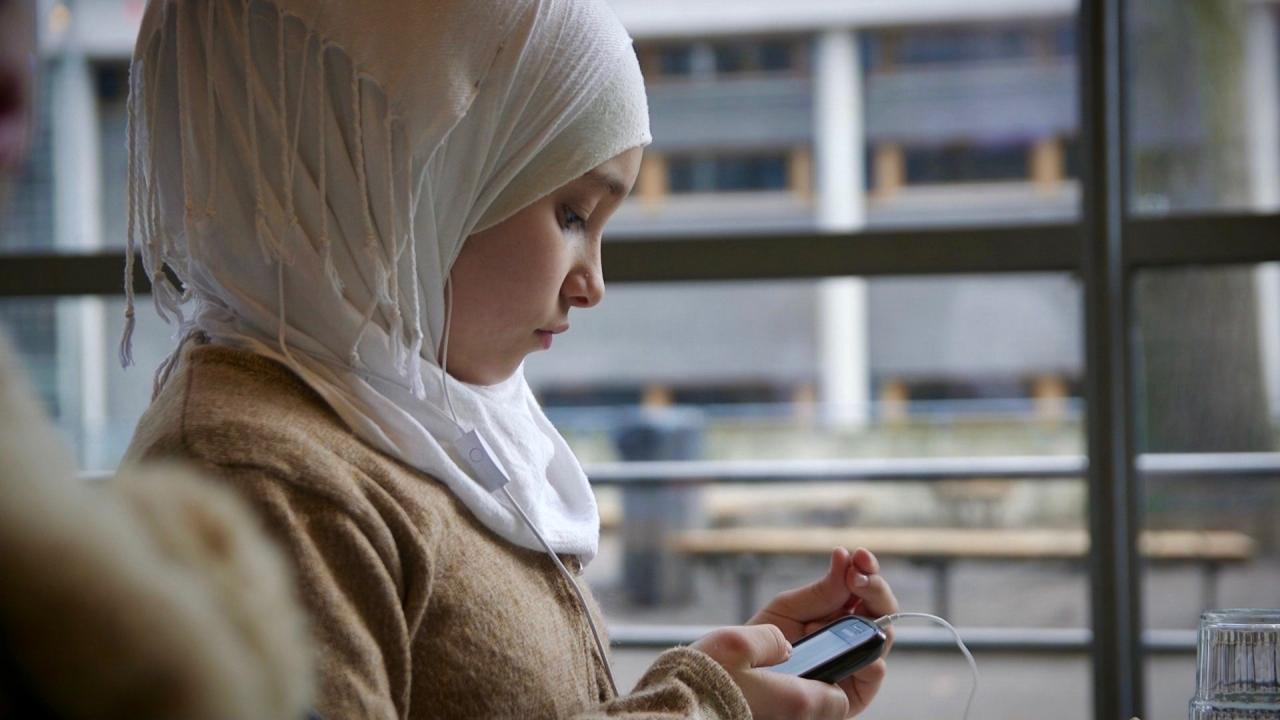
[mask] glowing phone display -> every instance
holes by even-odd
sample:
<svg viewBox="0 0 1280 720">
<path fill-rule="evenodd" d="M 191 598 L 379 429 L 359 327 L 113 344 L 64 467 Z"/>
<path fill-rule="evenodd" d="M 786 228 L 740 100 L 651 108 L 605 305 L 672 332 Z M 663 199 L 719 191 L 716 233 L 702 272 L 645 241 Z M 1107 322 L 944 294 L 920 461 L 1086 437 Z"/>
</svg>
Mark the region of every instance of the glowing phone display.
<svg viewBox="0 0 1280 720">
<path fill-rule="evenodd" d="M 794 643 L 791 657 L 787 661 L 769 668 L 770 670 L 833 683 L 845 678 L 879 657 L 887 638 L 882 630 L 872 623 L 862 618 L 850 616 L 836 621 Z"/>
</svg>

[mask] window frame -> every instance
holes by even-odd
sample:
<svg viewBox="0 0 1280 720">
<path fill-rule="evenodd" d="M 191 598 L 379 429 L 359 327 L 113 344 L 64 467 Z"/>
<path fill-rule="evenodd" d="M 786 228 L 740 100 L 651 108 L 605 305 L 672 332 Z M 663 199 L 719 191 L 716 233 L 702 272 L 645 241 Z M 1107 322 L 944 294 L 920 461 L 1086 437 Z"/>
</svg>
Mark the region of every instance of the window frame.
<svg viewBox="0 0 1280 720">
<path fill-rule="evenodd" d="M 1280 259 L 1280 214 L 1194 213 L 1153 218 L 1133 215 L 1128 192 L 1126 50 L 1126 0 L 1080 0 L 1076 23 L 1079 76 L 1081 214 L 1076 221 L 1034 225 L 998 225 L 900 230 L 870 230 L 844 234 L 811 233 L 670 237 L 612 237 L 603 250 L 611 282 L 667 282 L 975 273 L 1071 272 L 1082 282 L 1084 304 L 1086 437 L 1090 535 L 1091 635 L 1094 717 L 1108 720 L 1144 714 L 1144 655 L 1163 650 L 1160 642 L 1144 637 L 1141 615 L 1141 567 L 1135 542 L 1141 526 L 1137 461 L 1132 427 L 1135 407 L 1133 349 L 1129 343 L 1132 314 L 1132 281 L 1139 270 L 1156 267 L 1258 263 Z M 0 298 L 31 296 L 102 296 L 123 294 L 123 250 L 71 254 L 46 252 L 0 255 Z M 137 292 L 150 290 L 141 262 L 134 265 Z"/>
</svg>

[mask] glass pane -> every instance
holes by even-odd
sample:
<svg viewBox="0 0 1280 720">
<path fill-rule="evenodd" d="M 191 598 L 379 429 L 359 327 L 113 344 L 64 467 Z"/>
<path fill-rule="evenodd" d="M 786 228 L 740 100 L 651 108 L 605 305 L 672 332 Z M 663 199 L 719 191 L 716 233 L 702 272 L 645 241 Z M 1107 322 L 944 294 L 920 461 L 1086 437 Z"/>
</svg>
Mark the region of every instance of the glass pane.
<svg viewBox="0 0 1280 720">
<path fill-rule="evenodd" d="M 740 72 L 753 69 L 752 54 L 753 47 L 747 43 L 719 44 L 714 48 L 716 73 L 727 73 Z"/>
<path fill-rule="evenodd" d="M 1078 133 L 1074 16 L 1069 15 L 1040 22 L 1026 21 L 934 24 L 918 27 L 869 29 L 860 34 L 864 44 L 867 213 L 868 225 L 898 225 L 1056 220 L 1074 217 L 1078 211 L 1078 185 L 1070 169 L 1070 148 Z"/>
<path fill-rule="evenodd" d="M 531 358 L 527 370 L 550 414 L 590 466 L 654 457 L 765 462 L 808 460 L 846 463 L 847 473 L 819 481 L 746 483 L 711 477 L 693 494 L 646 496 L 599 484 L 606 528 L 601 557 L 588 572 L 614 623 L 724 623 L 741 621 L 739 567 L 682 553 L 687 582 L 665 569 L 657 598 L 640 596 L 636 572 L 652 572 L 653 550 L 625 534 L 646 507 L 682 524 L 667 533 L 699 529 L 850 530 L 897 540 L 899 550 L 869 542 L 881 555 L 905 609 L 941 610 L 964 627 L 1068 629 L 1088 626 L 1087 575 L 1078 559 L 984 560 L 971 553 L 939 568 L 902 549 L 906 537 L 939 540 L 941 531 L 1007 532 L 1014 542 L 1046 529 L 1065 547 L 1086 528 L 1085 487 L 1077 472 L 1035 470 L 1081 454 L 1079 290 L 1065 274 L 611 287 L 608 303 L 575 319 L 574 332 L 558 340 L 556 352 Z M 866 227 L 1004 222 L 1075 217 L 1078 205 L 1073 152 L 1077 128 L 1074 8 L 1064 6 L 1034 18 L 919 14 L 836 34 L 819 23 L 783 38 L 733 37 L 713 28 L 637 37 L 637 50 L 649 79 L 653 137 L 640 182 L 612 229 L 624 234 L 814 228 L 823 194 L 865 209 Z M 169 329 L 140 307 L 133 368 L 122 372 L 115 361 L 121 314 L 120 299 L 0 300 L 0 318 L 14 334 L 42 396 L 88 469 L 113 467 L 150 397 L 152 371 L 173 345 Z M 0 249 L 56 246 L 54 220 L 80 228 L 77 212 L 92 213 L 100 246 L 124 245 L 124 70 L 130 48 L 116 28 L 78 84 L 62 84 L 41 97 L 76 98 L 97 116 L 57 108 L 61 121 L 47 123 L 0 233 Z M 984 682 L 978 717 L 1088 717 L 1090 671 L 1086 655 L 983 653 Z M 959 655 L 900 652 L 871 718 L 936 717 L 957 707 L 969 685 Z M 1018 459 L 1036 479 L 983 477 L 921 479 L 920 461 Z M 758 598 L 812 578 L 823 568 L 817 555 L 801 553 L 754 571 Z M 63 135 L 94 144 L 99 166 L 87 183 L 55 162 L 53 148 L 67 148 Z M 836 124 L 819 122 L 820 91 L 860 87 L 852 113 Z M 829 184 L 820 167 L 855 132 L 847 185 Z M 620 680 L 629 686 L 652 653 L 622 652 Z M 895 463 L 902 480 L 867 480 L 868 465 Z M 818 46 L 841 38 L 852 44 L 840 65 Z M 81 22 L 77 34 L 89 42 L 104 28 Z"/>
<path fill-rule="evenodd" d="M 50 415 L 55 418 L 62 417 L 66 403 L 59 393 L 57 314 L 57 301 L 18 298 L 0 301 L 0 313 L 8 340 L 19 355 L 24 359 L 29 379 Z"/>
<path fill-rule="evenodd" d="M 888 56 L 891 62 L 902 65 L 923 64 L 947 64 L 1012 59 L 1026 59 L 1036 51 L 1034 44 L 1038 39 L 1035 29 L 1027 26 L 990 24 L 970 27 L 942 26 L 928 27 L 895 33 L 891 41 Z"/>
<path fill-rule="evenodd" d="M 657 52 L 659 62 L 657 68 L 661 75 L 676 76 L 686 76 L 692 72 L 692 48 L 687 45 L 676 45 L 660 48 Z"/>
<path fill-rule="evenodd" d="M 1277 104 L 1280 96 L 1277 7 L 1270 3 L 1207 2 L 1166 2 L 1162 0 L 1137 0 L 1129 3 L 1129 147 L 1131 170 L 1131 211 L 1146 215 L 1211 210 L 1273 212 L 1280 207 L 1280 123 Z"/>
<path fill-rule="evenodd" d="M 1144 528 L 1163 548 L 1149 557 L 1144 569 L 1144 615 L 1146 627 L 1192 643 L 1200 611 L 1225 607 L 1274 607 L 1280 594 L 1280 536 L 1274 518 L 1280 503 L 1280 319 L 1280 263 L 1263 265 L 1145 271 L 1135 279 L 1135 342 L 1137 438 L 1145 470 L 1142 474 Z M 1195 652 L 1191 649 L 1147 658 L 1149 717 L 1170 717 L 1184 715 L 1195 686 Z"/>
<path fill-rule="evenodd" d="M 35 138 L 22 171 L 10 181 L 7 193 L 0 187 L 0 252 L 47 251 L 53 249 L 75 252 L 125 246 L 127 177 L 126 106 L 128 70 L 127 57 L 91 64 L 84 60 L 43 63 L 39 70 L 38 114 Z M 98 171 L 97 180 L 86 182 L 81 172 L 92 167 Z M 96 153 L 98 163 L 86 161 L 80 153 Z M 88 221 L 80 216 L 96 210 L 100 213 Z M 88 233 L 82 230 L 86 225 L 94 229 Z"/>
<path fill-rule="evenodd" d="M 810 229 L 820 226 L 819 208 L 849 204 L 864 228 L 1061 221 L 1078 216 L 1079 194 L 1076 152 L 1079 116 L 1073 8 L 1052 17 L 976 20 L 938 19 L 909 24 L 870 25 L 848 33 L 816 31 L 787 40 L 692 38 L 683 46 L 660 40 L 637 39 L 649 78 L 649 102 L 654 141 L 647 151 L 636 193 L 618 215 L 613 228 L 620 235 Z M 764 155 L 780 155 L 769 175 L 771 182 L 751 185 L 769 191 L 767 197 L 741 198 L 737 183 L 716 183 L 712 168 L 701 174 L 691 158 Z M 853 106 L 821 101 L 824 93 L 853 89 Z M 842 132 L 854 133 L 855 152 L 848 152 Z M 663 82 L 673 74 L 683 74 L 682 82 Z M 828 165 L 843 162 L 851 167 L 833 170 Z"/>
<path fill-rule="evenodd" d="M 791 47 L 788 42 L 779 40 L 772 41 L 751 40 L 716 43 L 713 50 L 715 58 L 715 69 L 718 74 L 725 74 L 747 72 L 784 72 L 790 70 L 792 64 Z"/>
<path fill-rule="evenodd" d="M 989 145 L 953 145 L 915 147 L 908 150 L 906 161 L 906 181 L 915 184 L 1015 180 L 1025 175 L 1029 147 L 1019 144 Z"/>
<path fill-rule="evenodd" d="M 716 162 L 715 189 L 720 191 L 749 190 L 778 190 L 785 189 L 787 184 L 786 156 L 764 155 L 719 158 Z"/>
<path fill-rule="evenodd" d="M 758 63 L 760 70 L 768 72 L 777 72 L 791 70 L 793 63 L 793 44 L 784 41 L 759 42 L 758 49 Z"/>
<path fill-rule="evenodd" d="M 126 244 L 127 192 L 127 168 L 128 158 L 126 138 L 127 120 L 128 65 L 123 63 L 105 63 L 95 68 L 95 91 L 97 95 L 101 153 L 102 223 L 102 244 L 107 247 L 123 248 Z"/>
<path fill-rule="evenodd" d="M 149 299 L 141 297 L 138 309 L 139 319 L 133 338 L 134 366 L 125 371 L 118 363 L 118 348 L 123 325 L 123 298 L 69 298 L 54 299 L 14 298 L 0 300 L 0 324 L 26 365 L 28 374 L 56 425 L 63 431 L 82 468 L 90 471 L 114 469 L 131 439 L 136 422 L 151 400 L 153 372 L 173 344 L 170 329 L 149 313 Z"/>
<path fill-rule="evenodd" d="M 826 461 L 825 467 L 900 466 L 903 479 L 872 481 L 853 469 L 816 481 L 785 481 L 794 469 L 774 467 L 769 482 L 746 484 L 705 465 L 697 489 L 655 490 L 596 481 L 605 527 L 601 556 L 587 572 L 612 624 L 736 624 L 749 607 L 822 573 L 827 546 L 770 557 L 715 551 L 715 543 L 744 532 L 758 538 L 811 538 L 829 532 L 877 551 L 905 609 L 941 612 L 962 627 L 1083 628 L 1090 622 L 1084 556 L 982 559 L 975 548 L 934 565 L 906 543 L 937 543 L 957 531 L 968 544 L 983 532 L 1016 546 L 1043 532 L 1063 548 L 1084 538 L 1086 487 L 1076 471 L 1038 471 L 1038 478 L 919 478 L 919 463 L 950 458 L 1008 459 L 1031 468 L 1076 457 L 1082 452 L 1080 297 L 1076 282 L 1065 274 L 610 286 L 606 303 L 573 317 L 573 327 L 550 352 L 530 356 L 525 371 L 552 418 L 590 469 L 637 460 L 742 461 L 759 468 L 781 461 Z M 1039 717 L 1036 695 L 1025 688 L 1053 684 L 1063 718 L 1085 718 L 1089 711 L 1088 657 L 984 653 L 980 717 Z M 934 716 L 962 702 L 970 680 L 961 656 L 899 652 L 874 718 Z M 651 653 L 624 652 L 622 683 L 632 682 Z M 664 552 L 664 539 L 687 544 L 681 552 Z"/>
<path fill-rule="evenodd" d="M 37 124 L 24 167 L 15 177 L 0 180 L 0 253 L 40 250 L 46 250 L 54 246 L 54 187 L 52 133 L 50 118 L 51 110 L 48 75 L 43 73 L 37 83 Z"/>
<path fill-rule="evenodd" d="M 1030 718 L 1053 720 L 1084 720 L 1093 717 L 1089 698 L 1080 693 L 1092 683 L 1088 659 L 1058 654 L 1036 656 L 1031 663 L 1023 656 L 1002 653 L 984 652 L 976 655 L 981 673 L 981 685 L 970 718 L 985 720 L 1026 720 Z M 923 719 L 948 720 L 961 718 L 970 682 L 970 671 L 957 651 L 949 652 L 909 653 L 895 647 L 891 658 L 889 674 L 868 711 L 857 716 L 861 720 Z M 642 674 L 653 660 L 653 653 L 615 648 L 611 653 L 614 671 L 623 687 Z"/>
<path fill-rule="evenodd" d="M 1079 205 L 1074 153 L 1077 133 L 1073 12 L 1045 19 L 996 22 L 952 21 L 909 26 L 869 26 L 847 35 L 853 46 L 851 65 L 834 65 L 816 48 L 823 36 L 804 32 L 786 37 L 636 41 L 648 79 L 654 143 L 647 151 L 641 182 L 613 224 L 618 235 L 813 229 L 819 226 L 817 210 L 824 195 L 860 208 L 866 227 L 1041 221 L 1075 217 Z M 69 251 L 124 246 L 125 99 L 127 47 L 121 45 L 119 55 L 96 60 L 82 72 L 75 63 L 49 64 L 42 70 L 42 103 L 62 102 L 59 114 L 47 109 L 29 169 L 15 187 L 0 238 L 0 249 L 60 248 Z M 819 166 L 844 139 L 819 135 L 815 128 L 849 128 L 860 151 L 848 157 L 857 181 L 837 185 Z M 834 123 L 820 122 L 819 89 L 846 83 L 860 89 L 849 117 Z M 72 148 L 97 155 L 99 183 L 86 183 L 69 169 L 60 173 L 53 148 Z M 737 158 L 768 158 L 765 168 L 742 168 Z M 690 173 L 688 157 L 707 157 L 711 167 Z M 725 63 L 752 72 L 716 72 Z M 117 44 L 122 28 L 103 28 Z M 681 76 L 682 82 L 662 83 L 668 76 Z M 80 231 L 87 225 L 98 225 L 94 233 Z M 760 196 L 741 198 L 744 188 Z"/>
<path fill-rule="evenodd" d="M 721 156 L 672 157 L 668 163 L 668 183 L 671 193 L 712 193 L 754 191 L 785 190 L 788 185 L 787 156 L 778 154 L 728 155 Z"/>
</svg>

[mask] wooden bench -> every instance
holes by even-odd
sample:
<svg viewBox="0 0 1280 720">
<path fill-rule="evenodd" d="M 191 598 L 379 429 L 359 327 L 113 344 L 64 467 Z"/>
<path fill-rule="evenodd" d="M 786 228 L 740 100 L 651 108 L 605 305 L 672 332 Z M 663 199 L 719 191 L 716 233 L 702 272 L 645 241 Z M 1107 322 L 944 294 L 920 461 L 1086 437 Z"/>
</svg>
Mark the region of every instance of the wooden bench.
<svg viewBox="0 0 1280 720">
<path fill-rule="evenodd" d="M 740 616 L 745 620 L 757 607 L 757 584 L 766 563 L 780 557 L 825 558 L 833 547 L 868 547 L 881 558 L 900 558 L 932 569 L 934 613 L 949 618 L 949 572 L 952 562 L 973 559 L 1019 561 L 1087 559 L 1090 540 L 1085 530 L 1023 529 L 886 528 L 813 528 L 737 528 L 692 530 L 675 533 L 668 537 L 669 548 L 697 560 L 732 569 L 738 577 Z M 1170 563 L 1198 563 L 1202 569 L 1202 607 L 1216 607 L 1219 570 L 1223 564 L 1246 562 L 1256 553 L 1253 539 L 1236 531 L 1144 531 L 1140 537 L 1140 552 L 1147 561 Z"/>
<path fill-rule="evenodd" d="M 805 520 L 821 515 L 825 520 L 837 519 L 846 524 L 854 522 L 867 500 L 867 491 L 843 482 L 829 483 L 807 483 L 803 492 L 797 492 L 795 487 L 787 485 L 711 485 L 697 488 L 702 516 L 707 524 L 713 527 L 766 523 L 776 519 Z M 611 488 L 606 492 L 597 491 L 601 528 L 606 531 L 619 529 L 623 521 L 622 492 Z"/>
</svg>

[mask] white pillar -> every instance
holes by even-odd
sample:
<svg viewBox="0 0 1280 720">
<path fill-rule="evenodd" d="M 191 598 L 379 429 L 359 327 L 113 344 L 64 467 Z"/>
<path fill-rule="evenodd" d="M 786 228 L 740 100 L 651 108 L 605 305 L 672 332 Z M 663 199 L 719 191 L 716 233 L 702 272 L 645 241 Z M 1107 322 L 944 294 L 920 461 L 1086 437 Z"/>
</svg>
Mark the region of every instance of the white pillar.
<svg viewBox="0 0 1280 720">
<path fill-rule="evenodd" d="M 820 231 L 851 232 L 865 227 L 864 141 L 861 72 L 856 32 L 848 29 L 824 31 L 817 36 L 814 69 L 814 158 L 816 173 L 817 222 Z M 866 284 L 862 278 L 836 278 L 819 281 L 820 394 L 827 421 L 835 426 L 854 427 L 865 425 L 869 417 L 869 365 L 867 345 Z"/>
<path fill-rule="evenodd" d="M 1255 272 L 1255 278 L 1259 307 L 1258 317 L 1261 359 L 1266 393 L 1271 416 L 1280 420 L 1280 261 L 1259 265 Z"/>
<path fill-rule="evenodd" d="M 101 208 L 99 126 L 92 70 L 89 60 L 79 52 L 65 52 L 51 63 L 51 114 L 43 120 L 52 124 L 55 246 L 62 252 L 83 252 L 101 247 Z M 57 300 L 58 381 L 64 428 L 76 430 L 79 461 L 86 466 L 96 466 L 98 440 L 106 426 L 106 350 L 103 301 L 97 298 L 66 298 Z"/>
<path fill-rule="evenodd" d="M 1252 205 L 1255 211 L 1273 212 L 1280 208 L 1280 102 L 1277 85 L 1280 56 L 1277 51 L 1276 6 L 1270 3 L 1254 2 L 1249 5 L 1245 44 L 1245 96 L 1247 100 L 1246 124 Z"/>
<path fill-rule="evenodd" d="M 1277 9 L 1273 3 L 1255 2 L 1250 5 L 1245 42 L 1245 94 L 1248 104 L 1245 117 L 1250 167 L 1251 204 L 1256 212 L 1273 212 L 1280 208 L 1280 98 L 1277 89 L 1280 54 L 1277 50 Z M 1280 262 L 1259 265 L 1255 273 L 1257 293 L 1260 348 L 1266 392 L 1272 417 L 1280 417 Z"/>
<path fill-rule="evenodd" d="M 844 29 L 826 31 L 817 36 L 814 68 L 815 120 L 815 165 L 818 182 L 818 221 L 823 230 L 848 232 L 865 227 L 864 137 L 862 101 L 862 83 L 860 62 L 855 31 Z"/>
</svg>

